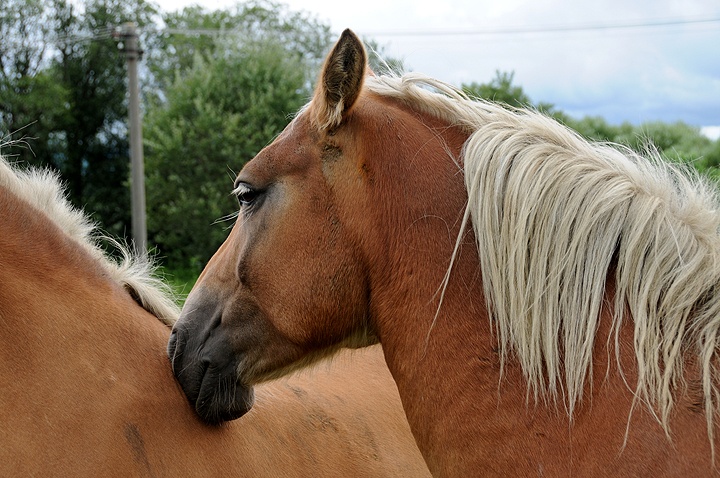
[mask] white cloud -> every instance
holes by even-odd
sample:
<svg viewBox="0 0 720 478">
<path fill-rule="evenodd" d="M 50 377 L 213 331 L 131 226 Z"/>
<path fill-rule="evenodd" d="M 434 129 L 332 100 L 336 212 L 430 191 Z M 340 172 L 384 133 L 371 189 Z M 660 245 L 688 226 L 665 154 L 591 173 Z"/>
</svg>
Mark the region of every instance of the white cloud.
<svg viewBox="0 0 720 478">
<path fill-rule="evenodd" d="M 713 140 L 716 140 L 720 139 L 720 126 L 706 126 L 701 128 L 701 134 Z"/>
</svg>

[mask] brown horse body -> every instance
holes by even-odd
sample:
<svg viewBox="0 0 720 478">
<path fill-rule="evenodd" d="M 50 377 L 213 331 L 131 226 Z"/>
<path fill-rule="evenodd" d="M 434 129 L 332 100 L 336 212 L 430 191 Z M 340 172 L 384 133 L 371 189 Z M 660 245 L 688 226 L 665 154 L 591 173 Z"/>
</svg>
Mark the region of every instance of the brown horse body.
<svg viewBox="0 0 720 478">
<path fill-rule="evenodd" d="M 18 197 L 0 182 L 0 322 L 2 326 L 0 367 L 0 476 L 203 476 L 300 476 L 422 476 L 428 473 L 407 426 L 392 379 L 386 369 L 379 349 L 340 359 L 334 365 L 258 388 L 256 395 L 257 409 L 241 422 L 214 427 L 200 422 L 174 379 L 164 350 L 170 329 L 137 304 L 125 289 L 109 277 L 108 269 L 39 210 Z"/>
<path fill-rule="evenodd" d="M 591 373 L 582 390 L 582 400 L 569 415 L 565 400 L 541 393 L 534 399 L 525 374 L 511 352 L 504 359 L 499 350 L 497 332 L 487 305 L 475 235 L 461 228 L 468 198 L 460 159 L 469 136 L 467 125 L 450 123 L 439 114 L 414 108 L 411 101 L 362 88 L 366 66 L 362 47 L 352 33 L 345 33 L 328 59 L 313 101 L 272 144 L 248 164 L 237 178 L 235 191 L 242 205 L 239 220 L 225 243 L 212 259 L 191 294 L 169 345 L 176 373 L 186 393 L 192 397 L 210 388 L 192 355 L 207 345 L 223 352 L 214 357 L 244 389 L 346 346 L 356 347 L 380 341 L 417 442 L 434 476 L 697 476 L 715 473 L 706 416 L 699 366 L 689 358 L 684 365 L 684 381 L 676 385 L 668 433 L 646 403 L 636 400 L 634 388 L 638 375 L 631 319 L 614 328 L 614 278 L 609 274 L 592 348 Z M 235 418 L 247 409 L 247 404 L 234 402 L 229 395 L 217 390 L 218 402 L 212 407 L 196 408 L 205 419 Z M 454 253 L 447 286 L 443 286 Z"/>
</svg>

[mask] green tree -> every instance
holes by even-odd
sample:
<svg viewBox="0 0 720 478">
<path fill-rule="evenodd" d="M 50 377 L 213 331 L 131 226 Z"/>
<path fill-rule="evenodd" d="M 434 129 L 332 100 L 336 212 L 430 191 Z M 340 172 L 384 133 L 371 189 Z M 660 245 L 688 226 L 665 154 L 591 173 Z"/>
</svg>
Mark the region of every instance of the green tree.
<svg viewBox="0 0 720 478">
<path fill-rule="evenodd" d="M 167 102 L 151 109 L 146 116 L 145 131 L 148 204 L 148 229 L 150 242 L 156 245 L 160 256 L 166 258 L 167 267 L 174 271 L 190 268 L 197 273 L 226 237 L 238 204 L 230 194 L 235 173 L 287 124 L 288 117 L 302 105 L 306 98 L 304 66 L 296 55 L 289 54 L 283 45 L 276 42 L 243 42 L 220 57 L 204 59 L 198 55 L 193 66 L 184 77 L 178 77 L 167 91 Z"/>
<path fill-rule="evenodd" d="M 57 135 L 57 118 L 65 112 L 66 89 L 48 69 L 53 53 L 49 39 L 52 33 L 52 9 L 44 2 L 37 0 L 7 0 L 0 3 L 0 89 L 0 137 L 28 140 L 18 143 L 28 146 L 23 149 L 15 149 L 5 154 L 13 154 L 19 160 L 34 164 L 54 164 L 51 159 L 54 155 L 53 143 Z"/>
<path fill-rule="evenodd" d="M 693 162 L 704 156 L 711 146 L 711 140 L 702 135 L 699 128 L 691 126 L 683 122 L 678 121 L 674 123 L 656 122 L 647 122 L 642 124 L 638 129 L 637 135 L 641 143 L 647 138 L 653 142 L 651 143 L 669 159 L 686 162 L 688 161 Z"/>
<path fill-rule="evenodd" d="M 696 164 L 698 165 L 698 169 L 705 171 L 717 180 L 720 180 L 720 138 L 711 143 L 706 150 L 704 155 Z"/>
<path fill-rule="evenodd" d="M 332 41 L 332 35 L 328 25 L 322 23 L 306 12 L 291 11 L 286 5 L 268 0 L 249 0 L 224 10 L 209 10 L 196 5 L 175 12 L 163 13 L 163 21 L 166 26 L 152 43 L 148 64 L 157 88 L 162 92 L 173 83 L 177 75 L 182 76 L 192 68 L 198 55 L 205 58 L 220 57 L 239 43 L 273 41 L 283 45 L 285 54 L 296 56 L 308 80 L 312 81 Z"/>
<path fill-rule="evenodd" d="M 197 272 L 225 238 L 230 222 L 221 220 L 237 211 L 237 203 L 229 194 L 234 174 L 286 125 L 289 117 L 308 99 L 317 71 L 332 40 L 329 28 L 304 12 L 290 12 L 286 6 L 271 1 L 253 0 L 226 10 L 209 11 L 200 7 L 188 7 L 179 12 L 164 14 L 163 19 L 168 28 L 156 39 L 147 63 L 158 93 L 146 95 L 148 107 L 144 125 L 145 131 L 149 239 L 173 272 L 189 268 Z"/>
<path fill-rule="evenodd" d="M 0 4 L 0 91 L 0 127 L 5 135 L 26 138 L 27 149 L 16 149 L 11 152 L 24 162 L 49 166 L 60 171 L 67 186 L 71 202 L 91 213 L 104 229 L 116 235 L 123 235 L 129 221 L 128 150 L 126 127 L 126 76 L 124 60 L 112 36 L 113 28 L 131 20 L 142 26 L 150 24 L 156 14 L 154 7 L 143 0 L 86 0 L 81 8 L 67 0 L 8 0 Z"/>
<path fill-rule="evenodd" d="M 67 32 L 58 43 L 58 57 L 53 66 L 68 92 L 67 98 L 68 108 L 58 125 L 65 137 L 65 148 L 58 164 L 73 201 L 85 207 L 111 233 L 120 236 L 128 229 L 130 204 L 128 184 L 129 166 L 129 149 L 127 137 L 127 92 L 125 60 L 118 47 L 113 31 L 122 24 L 131 21 L 142 27 L 151 24 L 156 13 L 155 8 L 143 0 L 86 0 L 83 14 L 78 14 L 73 6 L 64 0 L 56 0 L 56 17 L 62 31 L 73 33 L 67 42 Z"/>
<path fill-rule="evenodd" d="M 586 138 L 595 141 L 616 141 L 621 132 L 620 128 L 610 124 L 603 118 L 599 116 L 587 116 L 577 120 L 567 118 L 565 123 L 570 127 Z M 632 125 L 626 124 L 623 128 L 625 134 L 632 134 L 633 130 Z M 630 128 L 628 132 L 626 126 Z"/>
<path fill-rule="evenodd" d="M 565 122 L 570 127 L 588 139 L 596 141 L 607 141 L 625 145 L 636 151 L 642 152 L 650 149 L 659 152 L 666 160 L 689 163 L 701 171 L 717 167 L 720 160 L 716 148 L 715 143 L 701 134 L 699 128 L 688 125 L 682 122 L 669 123 L 661 122 L 648 122 L 635 126 L 627 122 L 617 125 L 610 125 L 603 117 L 589 116 L 576 120 L 568 118 Z"/>
<path fill-rule="evenodd" d="M 513 84 L 514 76 L 514 72 L 502 72 L 497 70 L 494 78 L 488 83 L 481 84 L 473 82 L 469 84 L 463 84 L 461 87 L 464 92 L 472 97 L 481 98 L 506 104 L 515 107 L 525 107 L 531 105 L 530 99 L 525 93 L 521 87 Z"/>
</svg>

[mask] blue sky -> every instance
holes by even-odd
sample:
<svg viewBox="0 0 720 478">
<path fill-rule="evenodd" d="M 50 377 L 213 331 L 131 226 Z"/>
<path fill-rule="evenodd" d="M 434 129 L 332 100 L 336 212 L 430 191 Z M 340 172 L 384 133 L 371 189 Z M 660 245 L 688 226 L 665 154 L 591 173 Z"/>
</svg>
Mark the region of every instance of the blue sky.
<svg viewBox="0 0 720 478">
<path fill-rule="evenodd" d="M 550 102 L 572 116 L 599 115 L 611 122 L 682 121 L 695 126 L 716 127 L 705 130 L 720 135 L 720 2 L 716 0 L 601 0 L 590 2 L 579 0 L 365 0 L 359 3 L 324 0 L 285 0 L 290 9 L 312 13 L 338 33 L 348 26 L 360 35 L 374 38 L 386 47 L 389 55 L 403 59 L 407 68 L 456 84 L 491 81 L 497 70 L 515 73 L 515 83 L 521 86 L 533 101 Z M 195 2 L 210 8 L 221 8 L 235 3 L 229 0 L 161 0 L 160 5 L 168 11 Z M 650 23 L 670 23 L 662 26 L 640 27 Z M 624 25 L 628 28 L 599 28 Z"/>
</svg>

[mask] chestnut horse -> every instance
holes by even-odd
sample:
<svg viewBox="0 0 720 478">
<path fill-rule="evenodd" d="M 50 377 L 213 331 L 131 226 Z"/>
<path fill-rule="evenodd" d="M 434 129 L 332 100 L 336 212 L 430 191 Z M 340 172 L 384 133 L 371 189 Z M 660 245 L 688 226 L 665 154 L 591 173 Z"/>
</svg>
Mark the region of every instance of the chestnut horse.
<svg viewBox="0 0 720 478">
<path fill-rule="evenodd" d="M 679 168 L 611 145 L 589 143 L 565 127 L 534 111 L 513 109 L 467 97 L 446 84 L 413 73 L 400 78 L 369 74 L 364 48 L 352 31 L 345 31 L 327 59 L 313 98 L 282 133 L 242 169 L 234 186 L 241 207 L 237 223 L 194 287 L 168 344 L 174 370 L 187 395 L 215 398 L 196 402 L 196 409 L 206 420 L 231 419 L 248 411 L 251 387 L 345 348 L 381 343 L 412 430 L 430 470 L 437 476 L 698 476 L 716 473 L 718 387 L 717 345 L 720 320 L 720 202 L 713 186 Z"/>
<path fill-rule="evenodd" d="M 216 428 L 200 422 L 174 379 L 165 352 L 171 324 L 179 312 L 138 261 L 115 264 L 91 241 L 92 229 L 84 216 L 66 204 L 54 175 L 20 172 L 0 159 L 0 428 L 0 476 L 92 476 L 245 477 L 430 476 L 403 415 L 396 389 L 378 348 L 354 357 L 343 357 L 332 365 L 257 389 L 257 408 L 245 420 Z"/>
</svg>

